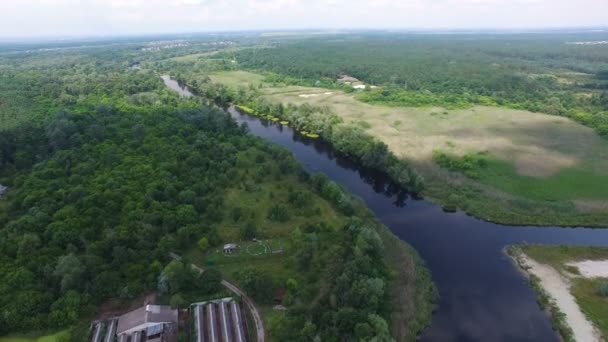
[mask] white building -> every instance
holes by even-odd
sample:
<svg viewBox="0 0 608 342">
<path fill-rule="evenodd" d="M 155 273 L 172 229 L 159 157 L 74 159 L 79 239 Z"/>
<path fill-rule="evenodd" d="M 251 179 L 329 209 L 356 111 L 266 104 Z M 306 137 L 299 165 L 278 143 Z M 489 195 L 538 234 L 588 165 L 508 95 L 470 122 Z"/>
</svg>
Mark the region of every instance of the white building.
<svg viewBox="0 0 608 342">
<path fill-rule="evenodd" d="M 227 244 L 225 244 L 223 250 L 224 254 L 233 254 L 236 252 L 237 248 L 237 244 L 231 243 Z"/>
</svg>

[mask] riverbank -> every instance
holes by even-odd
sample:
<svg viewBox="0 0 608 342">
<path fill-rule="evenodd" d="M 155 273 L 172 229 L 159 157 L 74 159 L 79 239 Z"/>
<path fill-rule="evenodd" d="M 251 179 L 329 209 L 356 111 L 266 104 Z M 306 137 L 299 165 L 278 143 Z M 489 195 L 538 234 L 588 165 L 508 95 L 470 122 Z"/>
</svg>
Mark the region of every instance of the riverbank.
<svg viewBox="0 0 608 342">
<path fill-rule="evenodd" d="M 471 340 L 527 340 L 558 341 L 558 337 L 545 313 L 538 307 L 534 292 L 511 263 L 505 260 L 502 251 L 506 245 L 525 242 L 550 243 L 570 243 L 590 245 L 608 245 L 608 231 L 604 230 L 546 227 L 541 229 L 533 227 L 510 227 L 493 224 L 459 213 L 448 213 L 428 201 L 414 199 L 397 191 L 385 175 L 369 170 L 334 150 L 331 145 L 320 139 L 309 139 L 285 125 L 229 109 L 232 115 L 239 125 L 246 125 L 251 133 L 272 142 L 288 148 L 309 172 L 322 172 L 364 201 L 366 205 L 392 233 L 416 248 L 433 274 L 433 282 L 437 285 L 440 296 L 430 327 L 424 331 L 419 340 L 425 342 L 467 338 Z"/>
<path fill-rule="evenodd" d="M 384 258 L 390 270 L 391 275 L 389 283 L 389 302 L 391 310 L 389 325 L 392 336 L 398 341 L 412 341 L 421 335 L 426 328 L 430 326 L 433 312 L 437 308 L 438 292 L 433 282 L 431 273 L 423 260 L 415 249 L 406 242 L 400 239 L 387 227 L 379 221 L 363 202 L 359 202 L 359 210 L 369 222 L 374 222 L 375 228 L 381 239 L 384 247 Z"/>
<path fill-rule="evenodd" d="M 386 305 L 390 306 L 390 310 L 383 310 L 388 316 L 388 322 L 391 335 L 398 341 L 408 341 L 416 338 L 430 324 L 437 297 L 437 291 L 432 281 L 430 272 L 415 250 L 405 242 L 401 240 L 379 221 L 363 202 L 345 192 L 338 203 L 352 205 L 351 216 L 355 213 L 362 221 L 376 231 L 381 240 L 382 259 L 388 275 L 386 279 Z M 243 210 L 247 209 L 247 202 L 251 205 L 251 211 L 260 211 L 260 196 L 248 191 L 237 196 L 228 203 L 240 203 Z M 188 255 L 193 259 L 203 264 L 209 260 L 193 249 L 193 254 Z M 268 271 L 275 273 L 284 266 L 280 259 L 276 260 L 280 263 L 276 265 L 269 265 Z M 220 265 L 222 261 L 214 260 L 214 264 L 218 262 L 218 268 L 225 272 L 231 269 L 229 265 Z M 310 221 L 297 224 L 290 223 L 288 230 L 300 226 L 305 227 Z M 281 231 L 285 234 L 285 226 L 270 235 L 276 236 Z M 276 194 L 269 196 L 262 196 L 261 198 L 275 198 L 269 201 L 277 201 Z M 246 107 L 239 107 L 242 112 L 252 112 L 253 110 Z M 220 229 L 219 233 L 234 231 L 234 229 Z M 163 79 L 168 86 L 174 89 L 175 84 L 168 83 L 166 79 Z M 259 222 L 260 227 L 269 224 L 266 222 Z M 329 290 L 325 288 L 320 294 L 321 298 L 326 295 L 322 292 Z M 244 200 L 251 196 L 255 196 L 249 201 Z M 319 198 L 315 203 L 325 202 Z M 293 252 L 286 250 L 286 256 Z M 232 107 L 229 112 L 237 112 Z M 285 241 L 289 241 L 288 236 L 284 236 Z M 243 261 L 237 265 L 242 268 Z M 293 188 L 297 182 L 288 187 Z M 274 320 L 282 318 L 273 316 Z M 279 124 L 276 120 L 270 120 Z M 332 284 L 324 284 L 325 287 Z M 248 257 L 249 262 L 253 259 Z"/>
<path fill-rule="evenodd" d="M 608 248 L 563 246 L 527 245 L 508 247 L 507 252 L 527 278 L 537 294 L 539 305 L 550 314 L 554 326 L 565 341 L 604 341 L 608 331 L 605 323 L 608 316 L 608 299 L 601 292 L 601 287 L 608 279 L 596 277 L 607 270 L 599 270 L 608 256 Z M 587 266 L 595 272 L 589 277 L 578 269 L 583 266 Z M 600 262 L 591 261 L 599 258 Z"/>
<path fill-rule="evenodd" d="M 322 126 L 328 115 L 296 117 L 291 110 L 278 113 L 273 111 L 278 104 L 305 105 L 328 109 L 328 114 L 335 115 L 341 123 L 335 123 L 336 127 L 355 127 L 361 132 L 386 144 L 390 153 L 414 168 L 424 179 L 425 188 L 420 195 L 442 206 L 449 211 L 460 210 L 486 221 L 510 225 L 607 227 L 608 223 L 608 154 L 608 143 L 591 129 L 566 118 L 507 108 L 483 106 L 452 110 L 438 107 L 407 108 L 368 104 L 358 101 L 354 95 L 334 89 L 330 92 L 323 88 L 307 87 L 265 83 L 261 75 L 239 71 L 210 74 L 211 81 L 233 87 L 249 75 L 252 83 L 258 90 L 246 105 L 265 115 L 271 115 L 295 123 L 295 128 L 301 130 L 302 123 L 313 117 L 316 122 L 308 122 L 308 127 Z M 447 169 L 436 162 L 432 156 L 437 150 L 459 159 L 478 152 L 485 154 L 483 166 L 463 164 L 466 169 Z M 322 137 L 336 145 L 340 145 L 326 132 L 320 132 Z M 261 103 L 270 112 L 260 111 L 253 102 Z M 383 172 L 390 172 L 390 168 L 384 168 Z M 559 137 L 569 137 L 567 141 Z"/>
</svg>

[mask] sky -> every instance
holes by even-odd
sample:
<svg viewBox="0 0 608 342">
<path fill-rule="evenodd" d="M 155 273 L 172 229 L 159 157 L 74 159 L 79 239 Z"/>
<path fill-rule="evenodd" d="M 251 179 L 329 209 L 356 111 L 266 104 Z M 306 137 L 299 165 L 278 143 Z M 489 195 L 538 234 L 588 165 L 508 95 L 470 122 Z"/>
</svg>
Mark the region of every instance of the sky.
<svg viewBox="0 0 608 342">
<path fill-rule="evenodd" d="M 503 29 L 608 26 L 608 0 L 151 0 L 150 0 L 0 0 L 0 37 L 86 36 L 91 35 L 116 35 L 253 30 L 315 29 Z"/>
</svg>

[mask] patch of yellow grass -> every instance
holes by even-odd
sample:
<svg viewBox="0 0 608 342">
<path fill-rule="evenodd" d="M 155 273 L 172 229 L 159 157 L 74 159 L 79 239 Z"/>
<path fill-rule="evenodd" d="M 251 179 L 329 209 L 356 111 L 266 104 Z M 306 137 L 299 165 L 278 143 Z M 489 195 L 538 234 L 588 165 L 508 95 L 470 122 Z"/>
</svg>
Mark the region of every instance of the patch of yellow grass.
<svg viewBox="0 0 608 342">
<path fill-rule="evenodd" d="M 444 149 L 448 143 L 453 147 L 452 152 L 460 155 L 471 152 L 487 151 L 497 158 L 514 162 L 519 174 L 534 177 L 548 177 L 565 168 L 583 164 L 593 165 L 598 170 L 602 169 L 608 172 L 608 143 L 596 134 L 593 130 L 565 118 L 504 108 L 478 106 L 467 109 L 455 110 L 446 110 L 438 107 L 416 108 L 393 107 L 366 104 L 358 101 L 351 95 L 339 91 L 327 96 L 302 98 L 300 94 L 323 93 L 323 89 L 290 86 L 285 88 L 265 88 L 265 92 L 270 99 L 283 102 L 301 104 L 328 105 L 349 124 L 363 119 L 371 125 L 367 132 L 381 139 L 399 156 L 424 164 L 431 160 L 433 150 Z"/>
<path fill-rule="evenodd" d="M 251 85 L 256 86 L 263 82 L 264 77 L 261 75 L 244 71 L 230 71 L 226 72 L 219 72 L 208 75 L 212 81 L 216 83 L 221 83 L 234 88 L 241 86 L 245 87 Z"/>
</svg>

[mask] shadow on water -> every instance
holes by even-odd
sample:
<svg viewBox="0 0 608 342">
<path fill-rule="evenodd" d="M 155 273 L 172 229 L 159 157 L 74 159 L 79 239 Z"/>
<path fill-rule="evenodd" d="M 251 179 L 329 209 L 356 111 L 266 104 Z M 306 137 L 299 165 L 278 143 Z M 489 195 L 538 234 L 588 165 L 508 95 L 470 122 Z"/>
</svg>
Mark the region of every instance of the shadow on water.
<svg viewBox="0 0 608 342">
<path fill-rule="evenodd" d="M 246 123 L 251 133 L 288 148 L 309 172 L 322 172 L 363 200 L 376 216 L 398 236 L 412 245 L 425 260 L 432 273 L 440 294 L 439 307 L 433 318 L 432 325 L 419 340 L 424 341 L 559 341 L 546 314 L 540 310 L 533 292 L 526 280 L 503 252 L 505 246 L 524 243 L 565 244 L 608 246 L 608 230 L 583 228 L 507 226 L 487 222 L 468 216 L 462 212 L 446 213 L 438 206 L 426 201 L 414 199 L 401 191 L 381 174 L 357 166 L 354 162 L 337 154 L 330 145 L 319 139 L 309 139 L 288 127 L 244 114 L 232 107 L 227 110 L 238 123 Z"/>
</svg>

